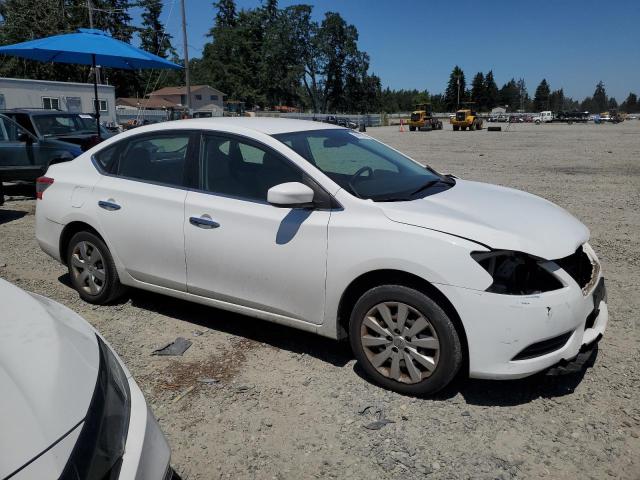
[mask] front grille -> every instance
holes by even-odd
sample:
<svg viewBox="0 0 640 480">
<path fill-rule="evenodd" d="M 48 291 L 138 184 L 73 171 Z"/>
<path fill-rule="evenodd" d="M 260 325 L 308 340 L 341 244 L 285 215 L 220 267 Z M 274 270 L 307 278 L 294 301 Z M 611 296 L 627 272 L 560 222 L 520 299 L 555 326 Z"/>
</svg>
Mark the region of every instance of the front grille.
<svg viewBox="0 0 640 480">
<path fill-rule="evenodd" d="M 584 251 L 581 245 L 574 253 L 568 256 L 554 261 L 556 263 L 571 276 L 582 289 L 585 289 L 596 275 L 594 271 L 595 267 L 588 256 Z"/>
<path fill-rule="evenodd" d="M 539 342 L 533 344 L 527 347 L 517 354 L 512 360 L 522 360 L 529 359 L 544 355 L 560 349 L 567 343 L 573 332 L 570 331 L 561 335 Z"/>
</svg>

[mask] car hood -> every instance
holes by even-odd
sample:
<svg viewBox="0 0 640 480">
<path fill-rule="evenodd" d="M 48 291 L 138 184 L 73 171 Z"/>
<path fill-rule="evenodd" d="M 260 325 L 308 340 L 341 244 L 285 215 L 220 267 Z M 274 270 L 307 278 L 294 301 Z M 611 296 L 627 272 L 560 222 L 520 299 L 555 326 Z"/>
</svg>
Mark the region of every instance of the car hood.
<svg viewBox="0 0 640 480">
<path fill-rule="evenodd" d="M 412 201 L 379 203 L 385 214 L 390 220 L 443 232 L 475 241 L 491 248 L 520 251 L 546 259 L 557 259 L 571 254 L 589 238 L 589 230 L 578 220 L 565 210 L 544 199 L 522 191 L 494 185 L 457 179 L 455 186 L 443 192 Z"/>
<path fill-rule="evenodd" d="M 67 308 L 43 297 L 30 294 L 0 279 L 0 304 L 3 310 L 0 325 L 0 408 L 2 415 L 0 435 L 0 479 L 5 477 L 28 462 L 70 432 L 86 415 L 95 387 L 99 365 L 99 350 L 95 332 L 84 320 Z M 61 469 L 68 455 L 60 455 Z"/>
</svg>

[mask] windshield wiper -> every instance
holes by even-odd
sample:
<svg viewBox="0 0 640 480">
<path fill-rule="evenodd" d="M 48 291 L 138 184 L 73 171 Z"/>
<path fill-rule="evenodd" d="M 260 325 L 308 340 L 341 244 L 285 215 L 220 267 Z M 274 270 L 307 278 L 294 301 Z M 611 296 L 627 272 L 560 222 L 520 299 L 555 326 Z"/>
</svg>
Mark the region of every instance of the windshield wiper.
<svg viewBox="0 0 640 480">
<path fill-rule="evenodd" d="M 409 194 L 409 198 L 436 184 L 441 182 L 443 180 L 439 179 L 434 179 L 436 180 L 431 180 L 427 182 L 420 187 L 416 190 Z"/>
<path fill-rule="evenodd" d="M 380 197 L 372 198 L 373 201 L 378 202 L 393 202 L 408 201 L 413 200 L 408 196 L 390 196 L 388 197 Z"/>
</svg>

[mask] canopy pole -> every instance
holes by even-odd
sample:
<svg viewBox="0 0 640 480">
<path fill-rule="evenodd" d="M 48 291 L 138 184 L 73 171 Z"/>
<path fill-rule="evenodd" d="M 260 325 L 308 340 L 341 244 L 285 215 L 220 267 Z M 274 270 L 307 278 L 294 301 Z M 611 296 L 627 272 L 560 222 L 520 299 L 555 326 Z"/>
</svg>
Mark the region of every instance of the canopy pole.
<svg viewBox="0 0 640 480">
<path fill-rule="evenodd" d="M 101 140 L 100 123 L 100 114 L 98 94 L 97 81 L 96 58 L 95 54 L 92 54 L 93 79 L 94 81 L 94 105 L 96 121 L 97 135 L 99 140 Z"/>
<path fill-rule="evenodd" d="M 191 91 L 189 62 L 188 45 L 186 23 L 185 9 L 184 0 L 181 0 L 182 26 L 184 57 L 185 78 L 186 92 L 186 100 L 188 116 L 191 117 L 192 115 Z"/>
</svg>

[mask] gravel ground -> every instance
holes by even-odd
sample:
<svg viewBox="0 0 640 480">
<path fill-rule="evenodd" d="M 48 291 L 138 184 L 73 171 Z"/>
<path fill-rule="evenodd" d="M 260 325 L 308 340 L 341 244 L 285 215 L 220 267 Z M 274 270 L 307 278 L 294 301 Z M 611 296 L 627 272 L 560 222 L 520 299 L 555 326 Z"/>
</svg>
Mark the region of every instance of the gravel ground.
<svg viewBox="0 0 640 480">
<path fill-rule="evenodd" d="M 397 127 L 369 129 L 369 134 L 442 171 L 470 179 L 502 184 L 538 194 L 566 208 L 588 225 L 608 282 L 610 325 L 597 353 L 588 358 L 584 369 L 507 382 L 461 380 L 434 399 L 411 398 L 388 392 L 368 383 L 345 345 L 261 321 L 136 290 L 120 305 L 99 308 L 83 303 L 69 285 L 65 269 L 40 251 L 34 238 L 34 201 L 23 188 L 8 188 L 12 196 L 0 210 L 0 276 L 25 288 L 48 296 L 76 310 L 100 330 L 122 356 L 144 392 L 172 445 L 174 467 L 186 479 L 408 478 L 640 478 L 640 390 L 638 325 L 640 269 L 640 120 L 617 125 L 516 125 L 503 132 L 452 132 L 447 124 L 444 131 L 399 133 Z M 151 352 L 180 335 L 194 342 L 182 358 L 150 356 Z M 377 431 L 363 428 L 380 417 L 393 421 Z M 218 383 L 202 383 L 201 379 L 217 379 Z"/>
</svg>

